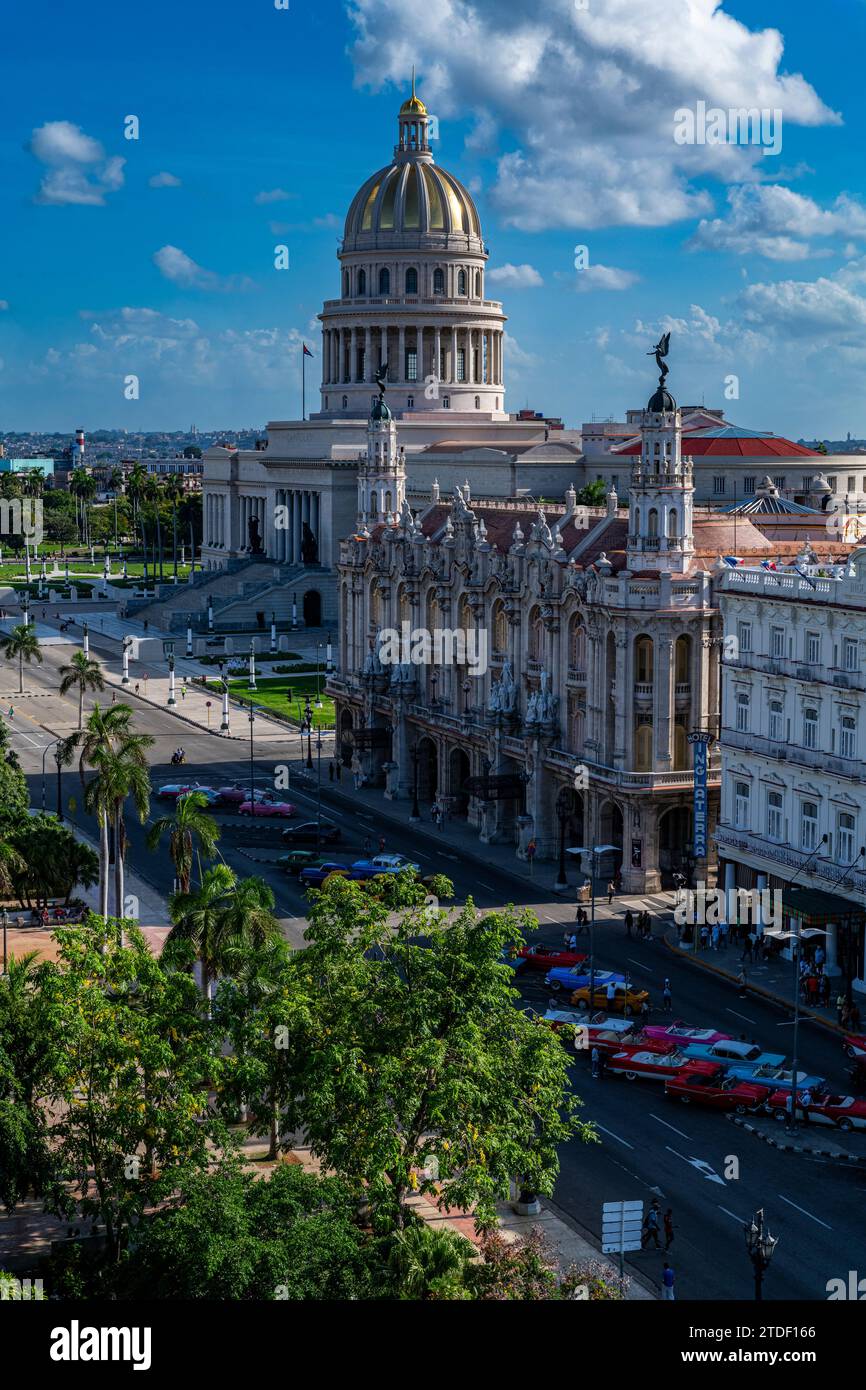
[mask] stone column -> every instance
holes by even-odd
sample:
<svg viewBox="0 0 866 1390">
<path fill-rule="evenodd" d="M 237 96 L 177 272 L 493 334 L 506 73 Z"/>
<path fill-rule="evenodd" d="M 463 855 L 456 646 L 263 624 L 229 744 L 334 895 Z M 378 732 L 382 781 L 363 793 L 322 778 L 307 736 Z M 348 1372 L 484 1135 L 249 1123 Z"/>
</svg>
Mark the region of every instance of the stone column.
<svg viewBox="0 0 866 1390">
<path fill-rule="evenodd" d="M 365 330 L 365 358 L 364 381 L 371 381 L 373 376 L 372 361 L 372 327 L 367 326 Z"/>
<path fill-rule="evenodd" d="M 301 495 L 299 491 L 293 489 L 292 496 L 292 530 L 293 552 L 292 559 L 294 564 L 299 564 L 301 560 L 302 518 L 301 513 Z"/>
<path fill-rule="evenodd" d="M 619 633 L 615 638 L 616 680 L 616 696 L 613 765 L 618 768 L 629 767 L 626 761 L 628 750 L 628 726 L 633 720 L 633 696 L 628 687 L 628 675 L 630 639 L 627 633 Z"/>
<path fill-rule="evenodd" d="M 398 362 L 397 381 L 403 383 L 406 379 L 406 356 L 405 327 L 400 324 L 398 332 Z"/>
<path fill-rule="evenodd" d="M 452 384 L 456 383 L 457 377 L 457 331 L 456 327 L 452 327 L 451 332 L 451 363 L 450 367 L 449 380 Z"/>
<path fill-rule="evenodd" d="M 655 642 L 656 656 L 654 675 L 656 712 L 655 724 L 657 733 L 656 760 L 659 771 L 668 771 L 671 767 L 671 740 L 673 717 L 673 640 L 669 634 L 660 634 Z"/>
<path fill-rule="evenodd" d="M 433 373 L 437 382 L 441 379 L 441 327 L 437 324 L 434 330 L 434 364 Z"/>
<path fill-rule="evenodd" d="M 380 337 L 380 365 L 384 365 L 388 359 L 388 339 L 387 328 L 383 326 L 379 329 Z"/>
</svg>

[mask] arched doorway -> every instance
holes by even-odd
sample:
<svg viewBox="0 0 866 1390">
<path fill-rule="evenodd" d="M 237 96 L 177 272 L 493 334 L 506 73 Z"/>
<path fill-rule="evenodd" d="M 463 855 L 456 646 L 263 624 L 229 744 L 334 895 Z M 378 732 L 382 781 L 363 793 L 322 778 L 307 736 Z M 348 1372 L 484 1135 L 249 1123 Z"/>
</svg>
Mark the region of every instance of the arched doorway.
<svg viewBox="0 0 866 1390">
<path fill-rule="evenodd" d="M 422 737 L 418 742 L 416 749 L 417 757 L 418 794 L 420 800 L 432 802 L 436 798 L 439 786 L 438 767 L 438 756 L 435 742 L 430 737 Z"/>
<path fill-rule="evenodd" d="M 354 733 L 352 713 L 344 709 L 340 717 L 340 734 L 339 755 L 342 766 L 351 767 L 354 749 Z"/>
<path fill-rule="evenodd" d="M 303 615 L 304 623 L 310 627 L 321 627 L 321 618 L 322 606 L 321 595 L 318 590 L 309 590 L 304 594 L 303 603 Z"/>
<path fill-rule="evenodd" d="M 449 760 L 449 783 L 450 809 L 451 815 L 467 818 L 469 803 L 469 795 L 464 789 L 464 785 L 471 774 L 471 766 L 469 758 L 465 751 L 459 748 L 451 749 Z"/>
<path fill-rule="evenodd" d="M 662 876 L 662 888 L 673 888 L 673 873 L 681 872 L 689 875 L 689 854 L 693 840 L 693 815 L 691 806 L 683 805 L 669 808 L 659 819 L 659 869 Z"/>
<path fill-rule="evenodd" d="M 615 846 L 614 850 L 600 857 L 598 863 L 600 878 L 607 879 L 614 876 L 621 868 L 623 860 L 622 848 L 623 844 L 623 814 L 618 804 L 612 801 L 606 801 L 601 807 L 599 819 L 599 836 L 597 844 Z"/>
</svg>

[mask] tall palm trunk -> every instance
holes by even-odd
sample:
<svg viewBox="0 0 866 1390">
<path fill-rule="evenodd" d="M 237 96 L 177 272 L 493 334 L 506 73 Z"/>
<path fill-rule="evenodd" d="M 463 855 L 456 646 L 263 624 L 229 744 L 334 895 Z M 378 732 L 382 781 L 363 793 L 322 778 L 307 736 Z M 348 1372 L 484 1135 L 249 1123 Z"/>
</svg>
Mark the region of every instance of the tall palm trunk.
<svg viewBox="0 0 866 1390">
<path fill-rule="evenodd" d="M 84 686 L 83 681 L 79 683 L 79 716 L 78 727 L 80 731 L 83 727 L 83 713 L 84 691 Z"/>
<path fill-rule="evenodd" d="M 109 838 L 108 817 L 106 812 L 101 812 L 100 817 L 99 874 L 100 914 L 105 921 L 109 914 Z"/>
<path fill-rule="evenodd" d="M 19 694 L 23 694 L 23 652 L 19 652 Z"/>
<path fill-rule="evenodd" d="M 163 546 L 161 522 L 157 502 L 156 509 L 156 531 L 158 558 L 159 574 L 160 581 L 164 579 L 163 564 Z"/>
<path fill-rule="evenodd" d="M 124 915 L 124 831 L 122 803 L 118 802 L 115 808 L 114 822 L 115 830 L 115 914 L 118 919 L 122 919 Z"/>
<path fill-rule="evenodd" d="M 178 557 L 177 534 L 177 507 L 176 502 L 173 507 L 172 518 L 173 552 L 173 577 L 176 584 L 178 573 Z"/>
</svg>

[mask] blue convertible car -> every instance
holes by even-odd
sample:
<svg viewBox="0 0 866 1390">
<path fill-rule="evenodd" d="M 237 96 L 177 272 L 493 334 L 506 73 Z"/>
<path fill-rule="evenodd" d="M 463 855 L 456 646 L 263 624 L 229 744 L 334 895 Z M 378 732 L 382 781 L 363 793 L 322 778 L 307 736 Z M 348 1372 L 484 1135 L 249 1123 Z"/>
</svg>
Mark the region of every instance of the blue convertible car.
<svg viewBox="0 0 866 1390">
<path fill-rule="evenodd" d="M 590 983 L 590 973 L 583 969 L 579 973 L 567 968 L 555 967 L 545 975 L 545 985 L 555 992 L 563 990 L 572 991 L 588 987 Z M 618 984 L 625 983 L 625 976 L 608 971 L 599 970 L 595 972 L 595 988 L 604 988 L 611 982 Z"/>
</svg>

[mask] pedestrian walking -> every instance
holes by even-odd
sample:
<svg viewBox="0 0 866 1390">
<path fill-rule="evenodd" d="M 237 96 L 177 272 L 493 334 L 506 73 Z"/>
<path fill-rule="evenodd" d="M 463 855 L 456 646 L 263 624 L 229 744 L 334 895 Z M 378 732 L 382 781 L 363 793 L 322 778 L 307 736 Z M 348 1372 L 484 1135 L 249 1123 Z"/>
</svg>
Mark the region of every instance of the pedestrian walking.
<svg viewBox="0 0 866 1390">
<path fill-rule="evenodd" d="M 712 948 L 715 952 L 719 952 L 721 935 L 719 924 L 715 924 L 712 929 L 711 936 L 711 944 Z"/>
<path fill-rule="evenodd" d="M 668 1252 L 674 1240 L 673 1210 L 669 1207 L 665 1213 L 663 1222 L 664 1226 L 665 1242 L 665 1252 Z"/>
<path fill-rule="evenodd" d="M 709 929 L 707 925 L 703 924 L 700 929 L 700 946 L 701 950 L 707 950 L 709 945 Z"/>
<path fill-rule="evenodd" d="M 378 844 L 379 850 L 379 854 L 384 853 L 385 849 L 385 836 L 380 836 Z"/>
<path fill-rule="evenodd" d="M 8 712 L 8 716 L 10 719 L 14 717 L 14 708 L 11 704 Z"/>
<path fill-rule="evenodd" d="M 632 935 L 632 930 L 634 922 L 632 911 L 630 909 L 626 911 L 625 918 L 625 926 L 628 938 L 630 939 Z"/>
<path fill-rule="evenodd" d="M 674 1285 L 675 1279 L 674 1271 L 667 1261 L 663 1265 L 662 1282 L 662 1296 L 664 1301 L 675 1301 Z"/>
<path fill-rule="evenodd" d="M 751 964 L 753 959 L 752 944 L 752 939 L 751 934 L 746 937 L 740 959 L 742 961 L 747 960 Z"/>
<path fill-rule="evenodd" d="M 341 779 L 342 764 L 340 759 L 336 760 L 335 770 L 336 780 L 339 782 Z"/>
<path fill-rule="evenodd" d="M 615 1006 L 616 996 L 616 986 L 614 982 L 610 981 L 607 986 L 606 991 L 607 1008 L 609 1012 L 613 1012 Z"/>
<path fill-rule="evenodd" d="M 615 883 L 611 880 L 608 884 L 607 888 L 608 902 L 609 906 L 612 905 L 613 899 L 615 892 Z"/>
<path fill-rule="evenodd" d="M 831 993 L 831 982 L 829 976 L 822 974 L 820 983 L 821 987 L 820 992 L 820 999 L 821 1005 L 825 1008 L 829 1006 Z"/>
<path fill-rule="evenodd" d="M 600 1079 L 600 1052 L 598 1047 L 593 1047 L 591 1054 L 591 1071 L 593 1079 Z"/>
<path fill-rule="evenodd" d="M 665 977 L 662 994 L 664 1012 L 669 1013 L 672 1011 L 672 992 L 669 978 Z"/>
<path fill-rule="evenodd" d="M 659 1237 L 659 1220 L 660 1210 L 658 1202 L 655 1200 L 647 1213 L 643 1223 L 642 1248 L 646 1248 L 652 1239 L 656 1249 L 661 1249 Z"/>
<path fill-rule="evenodd" d="M 140 686 L 139 682 L 136 682 L 135 687 L 135 693 L 138 697 Z"/>
<path fill-rule="evenodd" d="M 363 852 L 365 856 L 369 856 L 372 850 L 372 841 L 369 835 L 365 837 L 363 844 Z"/>
<path fill-rule="evenodd" d="M 567 942 L 568 950 L 575 953 L 577 949 L 577 939 L 576 934 L 573 932 L 569 934 Z"/>
<path fill-rule="evenodd" d="M 747 980 L 745 971 L 742 968 L 739 973 L 737 982 L 738 986 L 738 993 L 740 998 L 747 998 Z"/>
</svg>

